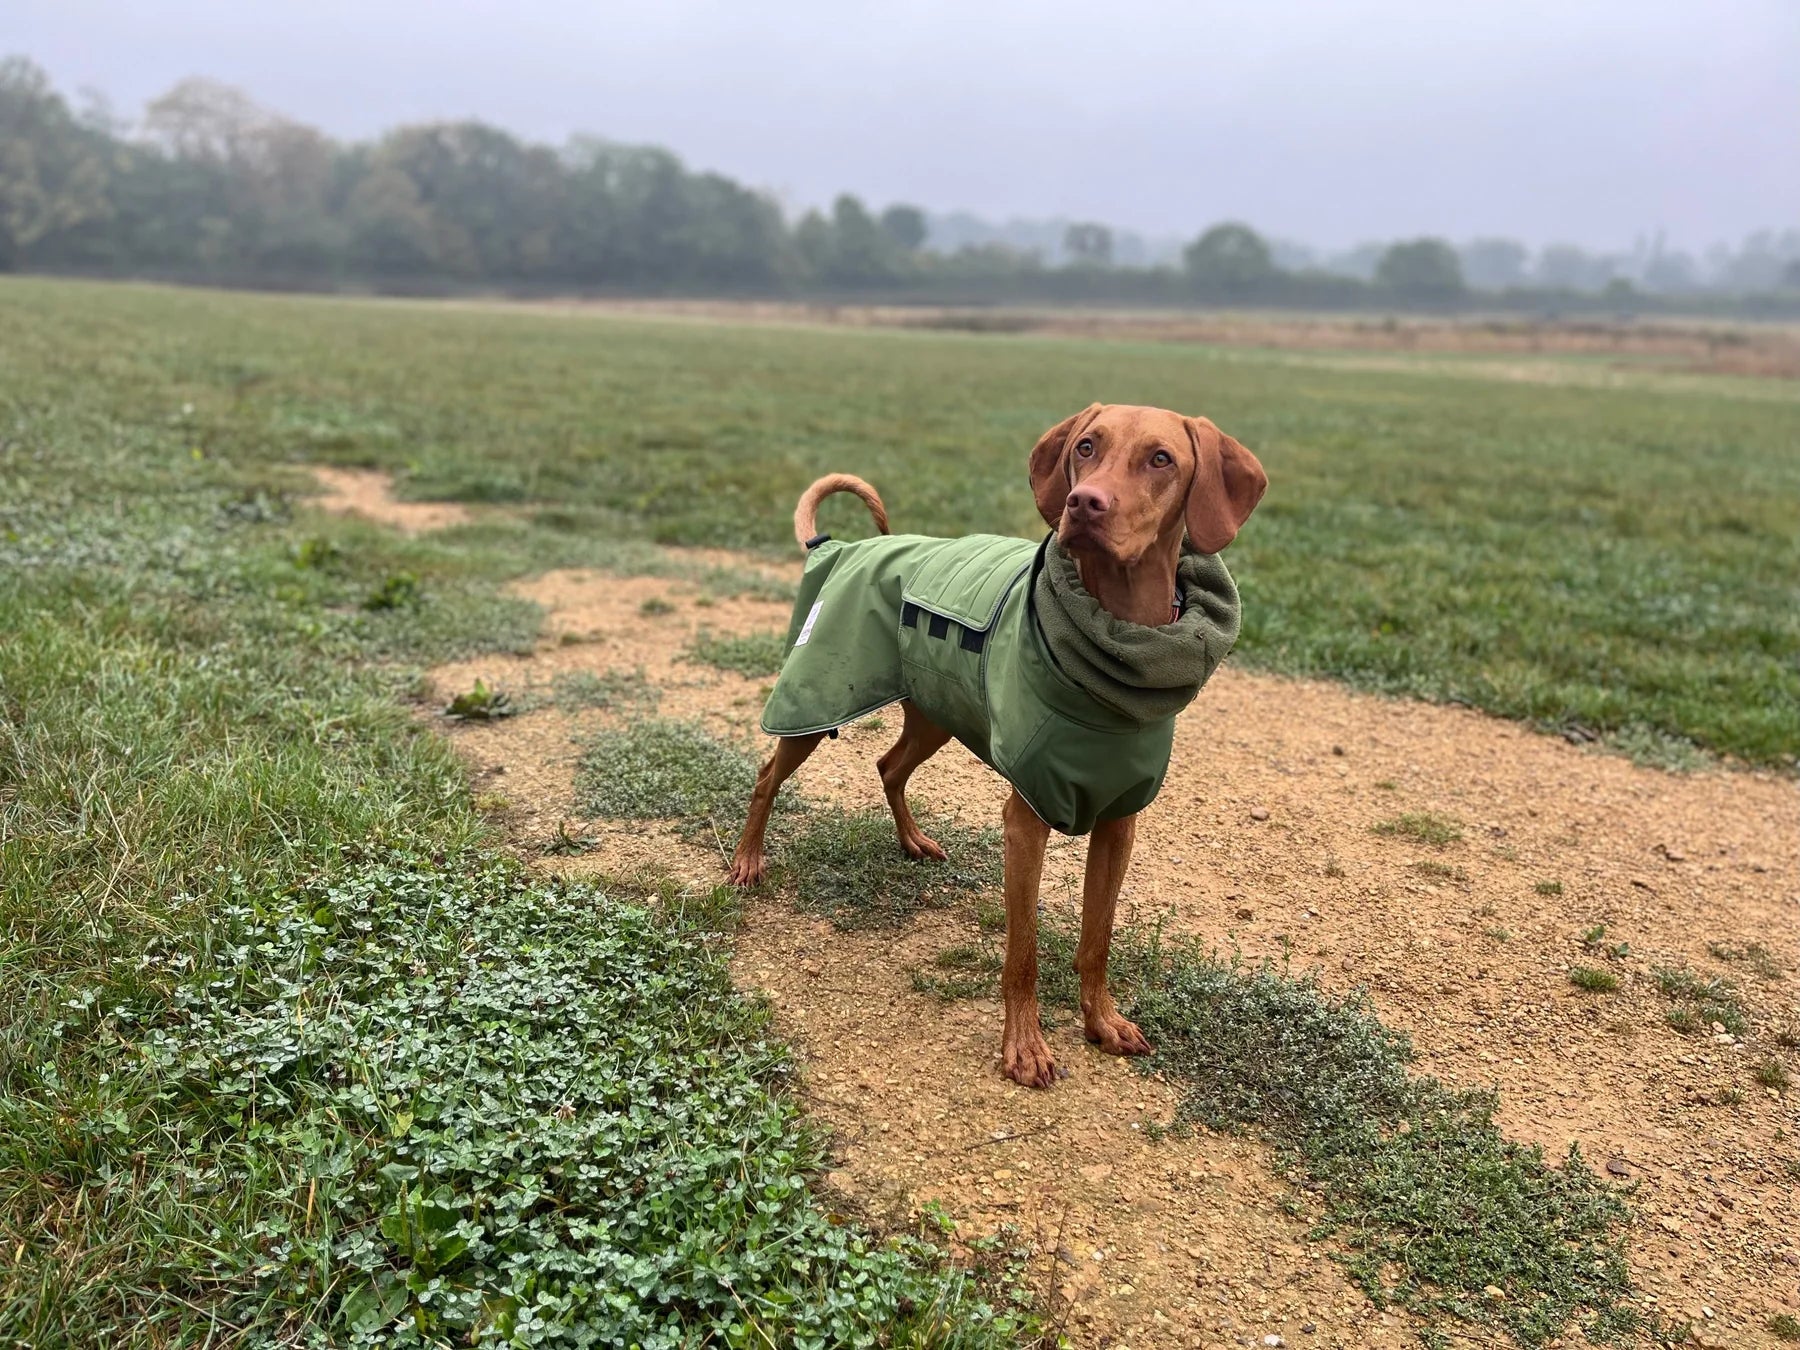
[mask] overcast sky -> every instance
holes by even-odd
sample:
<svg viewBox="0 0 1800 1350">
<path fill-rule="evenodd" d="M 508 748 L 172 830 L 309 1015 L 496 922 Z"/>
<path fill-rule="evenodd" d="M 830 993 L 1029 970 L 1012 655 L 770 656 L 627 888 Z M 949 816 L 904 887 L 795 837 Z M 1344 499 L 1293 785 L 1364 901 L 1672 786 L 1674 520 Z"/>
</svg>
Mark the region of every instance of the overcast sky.
<svg viewBox="0 0 1800 1350">
<path fill-rule="evenodd" d="M 1421 233 L 1621 247 L 1656 229 L 1690 249 L 1766 226 L 1800 227 L 1800 0 L 891 0 L 650 0 L 629 6 L 594 0 L 156 0 L 0 0 L 0 50 L 34 57 L 68 93 L 91 85 L 127 114 L 188 73 L 238 84 L 272 108 L 350 138 L 408 121 L 473 115 L 551 142 L 578 131 L 669 146 L 690 162 L 774 191 L 790 207 L 821 203 L 848 189 L 878 207 L 897 200 L 988 215 L 1091 218 L 1153 234 L 1189 235 L 1220 217 L 1243 218 L 1269 233 L 1327 247 Z"/>
</svg>

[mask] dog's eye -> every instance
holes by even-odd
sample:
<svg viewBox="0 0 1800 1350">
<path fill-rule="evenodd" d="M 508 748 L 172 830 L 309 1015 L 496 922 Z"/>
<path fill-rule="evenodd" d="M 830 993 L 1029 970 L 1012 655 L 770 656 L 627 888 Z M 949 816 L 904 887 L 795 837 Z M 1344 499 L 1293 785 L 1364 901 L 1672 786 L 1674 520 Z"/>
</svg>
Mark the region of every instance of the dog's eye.
<svg viewBox="0 0 1800 1350">
<path fill-rule="evenodd" d="M 1151 467 L 1164 468 L 1173 464 L 1173 457 L 1165 450 L 1157 450 L 1150 460 Z"/>
<path fill-rule="evenodd" d="M 1078 455 L 1084 458 L 1091 457 L 1094 452 L 1094 446 L 1091 439 L 1084 438 L 1078 442 L 1076 449 Z"/>
</svg>

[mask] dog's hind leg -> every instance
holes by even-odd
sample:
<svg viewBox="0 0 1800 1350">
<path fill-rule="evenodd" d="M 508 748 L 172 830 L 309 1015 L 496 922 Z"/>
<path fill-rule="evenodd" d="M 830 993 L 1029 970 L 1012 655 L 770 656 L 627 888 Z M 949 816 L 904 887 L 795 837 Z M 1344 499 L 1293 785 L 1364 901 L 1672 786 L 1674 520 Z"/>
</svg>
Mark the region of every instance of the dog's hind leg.
<svg viewBox="0 0 1800 1350">
<path fill-rule="evenodd" d="M 945 850 L 921 830 L 911 813 L 905 797 L 906 786 L 914 770 L 944 746 L 952 737 L 919 711 L 910 700 L 902 700 L 903 729 L 894 746 L 876 762 L 888 804 L 893 814 L 900 843 L 907 854 L 916 859 L 945 860 Z"/>
<path fill-rule="evenodd" d="M 767 871 L 763 837 L 780 787 L 808 757 L 824 737 L 824 732 L 799 736 L 779 738 L 774 752 L 759 771 L 750 801 L 747 819 L 728 871 L 728 882 L 740 887 L 749 887 L 759 882 Z"/>
</svg>

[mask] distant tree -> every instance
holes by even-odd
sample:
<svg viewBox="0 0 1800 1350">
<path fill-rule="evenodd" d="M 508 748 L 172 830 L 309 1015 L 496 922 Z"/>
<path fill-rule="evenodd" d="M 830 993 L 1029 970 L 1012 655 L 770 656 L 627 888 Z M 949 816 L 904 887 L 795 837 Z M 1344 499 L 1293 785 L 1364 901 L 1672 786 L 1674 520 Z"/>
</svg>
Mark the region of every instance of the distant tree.
<svg viewBox="0 0 1800 1350">
<path fill-rule="evenodd" d="M 348 197 L 345 214 L 348 233 L 347 248 L 350 262 L 356 271 L 373 276 L 415 277 L 432 273 L 438 262 L 433 218 L 412 179 L 401 168 L 383 163 L 362 176 Z"/>
<path fill-rule="evenodd" d="M 577 231 L 594 251 L 578 275 L 588 281 L 668 284 L 683 279 L 690 262 L 686 240 L 693 204 L 689 198 L 685 172 L 677 156 L 658 148 L 588 142 L 576 152 L 580 166 L 576 188 L 578 207 L 565 207 L 564 238 Z"/>
<path fill-rule="evenodd" d="M 924 212 L 919 207 L 903 204 L 892 204 L 882 212 L 879 223 L 882 233 L 901 251 L 911 253 L 921 248 L 927 237 L 927 224 Z"/>
<path fill-rule="evenodd" d="M 1276 272 L 1268 245 L 1253 229 L 1243 223 L 1225 222 L 1213 226 L 1195 240 L 1183 253 L 1187 273 L 1203 291 L 1238 298 L 1247 296 L 1274 277 Z"/>
<path fill-rule="evenodd" d="M 835 257 L 832 224 L 818 210 L 809 210 L 796 223 L 794 229 L 794 243 L 804 270 L 810 277 L 825 278 L 833 272 Z"/>
<path fill-rule="evenodd" d="M 972 277 L 1003 277 L 1042 271 L 1044 267 L 1042 255 L 1036 249 L 1024 249 L 1002 242 L 992 242 L 964 244 L 946 260 L 949 272 Z"/>
<path fill-rule="evenodd" d="M 213 79 L 186 78 L 147 105 L 144 121 L 144 135 L 149 142 L 176 158 L 230 162 L 254 155 L 254 142 L 259 132 L 275 118 L 242 91 Z"/>
<path fill-rule="evenodd" d="M 147 106 L 139 160 L 130 170 L 130 189 L 119 194 L 131 201 L 133 219 L 145 212 L 164 226 L 157 250 L 215 267 L 290 275 L 329 273 L 342 261 L 349 236 L 342 212 L 346 192 L 340 176 L 342 151 L 320 132 L 267 111 L 239 89 L 205 79 L 186 79 Z"/>
<path fill-rule="evenodd" d="M 1614 277 L 1600 289 L 1600 298 L 1620 313 L 1630 313 L 1637 308 L 1642 295 L 1634 285 L 1630 277 Z"/>
<path fill-rule="evenodd" d="M 1697 289 L 1700 283 L 1698 268 L 1690 255 L 1681 251 L 1659 251 L 1651 255 L 1643 270 L 1642 279 L 1647 290 L 1663 293 L 1675 293 Z"/>
<path fill-rule="evenodd" d="M 1779 235 L 1770 230 L 1760 230 L 1748 236 L 1735 252 L 1728 248 L 1722 249 L 1714 268 L 1717 283 L 1731 291 L 1746 293 L 1772 290 L 1780 286 L 1789 262 L 1800 258 L 1800 231 L 1788 230 Z"/>
<path fill-rule="evenodd" d="M 1377 284 L 1405 298 L 1419 300 L 1442 300 L 1455 298 L 1465 290 L 1459 260 L 1453 248 L 1442 239 L 1422 238 L 1391 245 L 1383 255 L 1376 269 L 1375 280 Z"/>
<path fill-rule="evenodd" d="M 1470 286 L 1497 290 L 1521 285 L 1525 280 L 1529 252 L 1524 246 L 1512 240 L 1501 238 L 1485 238 L 1472 241 L 1460 249 L 1460 260 L 1463 273 Z"/>
<path fill-rule="evenodd" d="M 625 243 L 624 226 L 614 188 L 613 173 L 615 157 L 621 148 L 595 137 L 579 136 L 571 139 L 561 153 L 563 172 L 562 212 L 559 224 L 557 268 L 560 276 L 582 284 L 601 284 L 618 277 Z"/>
<path fill-rule="evenodd" d="M 1615 276 L 1623 274 L 1629 265 L 1628 260 L 1619 256 L 1590 253 L 1576 245 L 1549 245 L 1540 254 L 1535 267 L 1535 277 L 1539 284 L 1547 287 L 1582 292 L 1598 292 Z"/>
<path fill-rule="evenodd" d="M 1787 263 L 1782 274 L 1782 285 L 1787 288 L 1800 290 L 1800 259 L 1796 259 Z"/>
<path fill-rule="evenodd" d="M 1113 232 L 1101 223 L 1071 223 L 1064 232 L 1063 247 L 1066 254 L 1077 263 L 1101 267 L 1110 266 L 1113 259 Z"/>
<path fill-rule="evenodd" d="M 475 121 L 405 127 L 389 134 L 376 146 L 374 164 L 401 172 L 411 180 L 432 221 L 433 251 L 438 267 L 452 275 L 521 278 L 542 274 L 551 258 L 556 221 L 560 211 L 561 167 L 552 151 L 523 144 L 508 133 Z M 659 224 L 673 228 L 679 221 L 679 205 L 671 203 Z M 679 164 L 668 156 L 670 177 L 680 178 Z"/>
<path fill-rule="evenodd" d="M 886 280 L 892 275 L 893 244 L 858 198 L 849 194 L 842 194 L 834 201 L 830 221 L 829 261 L 824 271 L 824 279 L 841 284 L 861 284 Z"/>
<path fill-rule="evenodd" d="M 1267 241 L 1273 266 L 1279 271 L 1299 271 L 1317 268 L 1320 264 L 1319 254 L 1312 247 L 1290 240 L 1272 239 Z"/>
<path fill-rule="evenodd" d="M 718 174 L 703 174 L 689 178 L 685 193 L 688 204 L 688 224 L 682 237 L 687 248 L 679 281 L 729 289 L 775 282 L 793 270 L 782 213 L 777 203 Z"/>
<path fill-rule="evenodd" d="M 40 68 L 21 58 L 0 59 L 0 271 L 18 266 L 33 247 L 57 234 L 106 217 L 111 211 L 107 196 L 107 145 L 104 139 L 79 124 Z"/>
<path fill-rule="evenodd" d="M 251 218 L 255 235 L 247 242 L 254 265 L 288 275 L 331 271 L 342 254 L 348 233 L 335 207 L 339 150 L 317 130 L 286 120 L 275 120 L 258 131 L 255 157 L 245 174 L 246 212 Z"/>
<path fill-rule="evenodd" d="M 1345 251 L 1330 255 L 1323 262 L 1324 270 L 1332 274 L 1354 278 L 1367 282 L 1373 280 L 1378 266 L 1387 249 L 1387 245 L 1375 242 L 1365 242 Z"/>
</svg>

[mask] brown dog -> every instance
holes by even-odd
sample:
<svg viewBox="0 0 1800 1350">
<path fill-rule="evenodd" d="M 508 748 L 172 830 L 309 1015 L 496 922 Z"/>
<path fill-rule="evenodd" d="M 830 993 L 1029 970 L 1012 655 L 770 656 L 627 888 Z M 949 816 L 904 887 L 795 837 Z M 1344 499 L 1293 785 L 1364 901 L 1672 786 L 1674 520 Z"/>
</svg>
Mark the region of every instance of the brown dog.
<svg viewBox="0 0 1800 1350">
<path fill-rule="evenodd" d="M 1268 480 L 1255 456 L 1208 421 L 1154 408 L 1095 404 L 1046 431 L 1030 454 L 1029 475 L 1036 506 L 1078 568 L 1080 585 L 1109 615 L 1128 624 L 1155 628 L 1170 624 L 1184 534 L 1201 553 L 1214 554 L 1231 542 L 1262 496 Z M 1037 901 L 1049 826 L 1015 788 L 1004 809 L 1004 881 L 1007 927 L 1002 986 L 1005 1011 L 1001 1067 L 1007 1076 L 1030 1087 L 1049 1087 L 1058 1071 L 1040 1025 L 1037 998 Z M 1095 821 L 1086 866 L 1081 935 L 1075 960 L 1086 1036 L 1110 1054 L 1145 1054 L 1152 1049 L 1138 1027 L 1119 1013 L 1105 983 L 1115 907 L 1133 844 L 1136 816 Z M 904 722 L 899 739 L 877 765 L 903 848 L 914 858 L 943 858 L 943 850 L 920 830 L 906 803 L 905 788 L 913 771 L 952 738 L 908 699 L 902 699 Z M 757 778 L 746 825 L 730 867 L 731 882 L 753 885 L 764 875 L 764 832 L 779 788 L 828 732 L 783 735 Z M 796 512 L 796 535 L 805 547 L 815 545 L 816 506 L 831 491 L 853 491 L 867 503 L 885 535 L 886 515 L 872 487 L 847 475 L 832 475 L 807 489 Z M 808 641 L 812 626 L 798 612 L 790 646 Z"/>
</svg>

